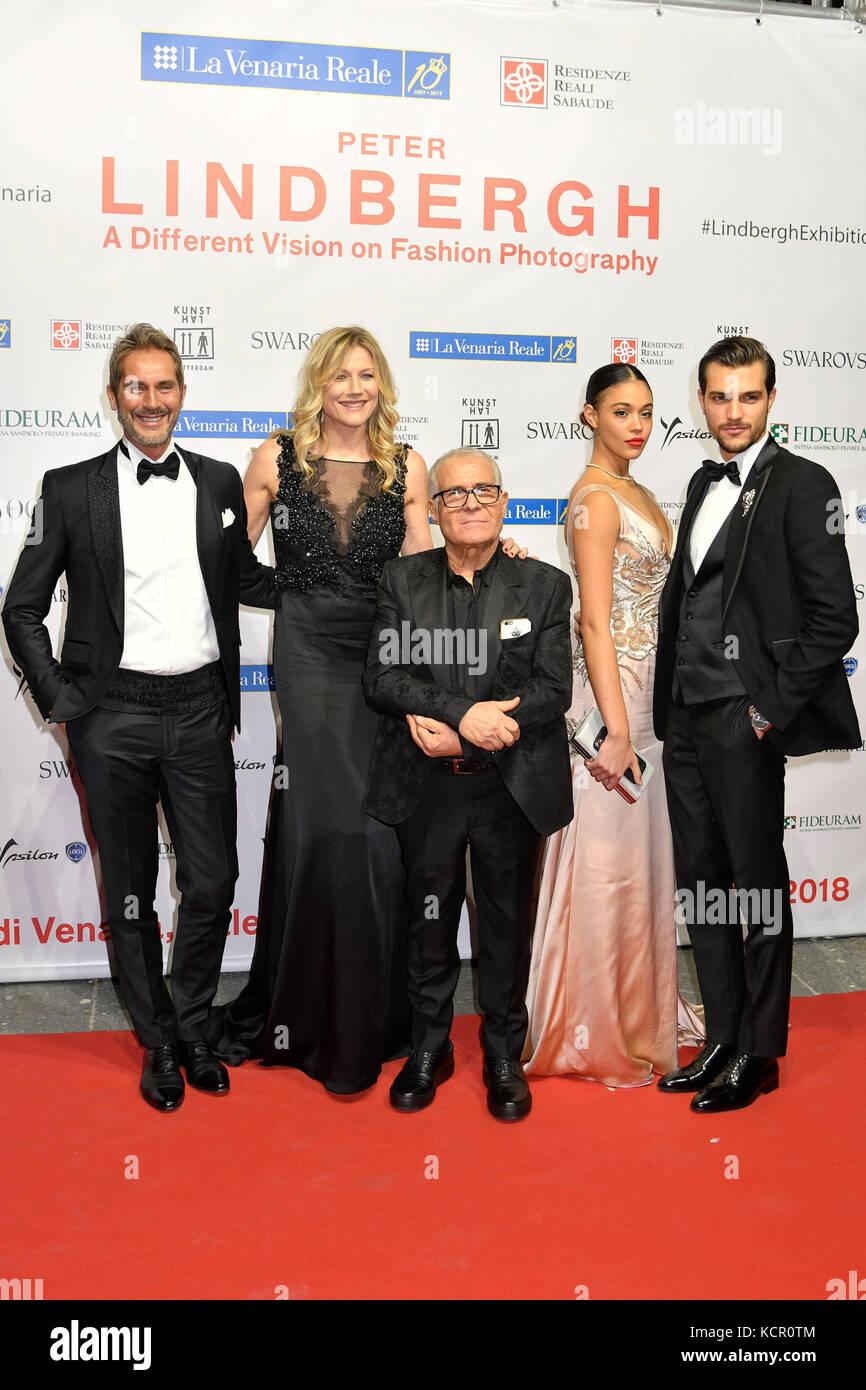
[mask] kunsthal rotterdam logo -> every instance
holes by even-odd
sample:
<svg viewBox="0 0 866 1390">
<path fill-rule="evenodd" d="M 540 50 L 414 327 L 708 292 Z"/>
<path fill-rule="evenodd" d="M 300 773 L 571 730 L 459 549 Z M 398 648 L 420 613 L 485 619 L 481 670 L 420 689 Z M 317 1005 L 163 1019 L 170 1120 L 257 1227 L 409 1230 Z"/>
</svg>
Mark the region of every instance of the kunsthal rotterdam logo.
<svg viewBox="0 0 866 1390">
<path fill-rule="evenodd" d="M 363 47 L 260 39 L 242 39 L 194 35 L 147 32 L 141 35 L 141 80 L 148 81 L 193 83 L 208 85 L 262 87 L 437 100 L 450 100 L 451 55 L 445 51 Z"/>
</svg>

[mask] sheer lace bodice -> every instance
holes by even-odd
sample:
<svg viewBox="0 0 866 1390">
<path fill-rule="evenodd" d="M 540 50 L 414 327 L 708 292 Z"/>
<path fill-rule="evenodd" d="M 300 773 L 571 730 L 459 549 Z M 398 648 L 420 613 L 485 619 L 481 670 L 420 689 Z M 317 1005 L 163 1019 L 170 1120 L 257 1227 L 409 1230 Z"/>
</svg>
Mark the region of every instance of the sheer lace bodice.
<svg viewBox="0 0 866 1390">
<path fill-rule="evenodd" d="M 614 553 L 611 631 L 620 670 L 629 673 L 642 689 L 644 681 L 637 665 L 655 651 L 658 635 L 658 601 L 671 563 L 666 538 L 651 521 L 611 488 L 603 484 L 589 483 L 577 491 L 570 500 L 568 512 L 567 541 L 573 572 L 578 579 L 574 558 L 574 531 L 585 523 L 582 503 L 591 491 L 603 491 L 613 498 L 619 513 L 620 527 Z M 588 680 L 582 645 L 578 644 L 575 653 L 574 665 L 584 681 Z"/>
<path fill-rule="evenodd" d="M 315 476 L 308 485 L 297 467 L 291 435 L 281 436 L 278 463 L 279 485 L 276 500 L 271 506 L 277 588 L 307 590 L 321 585 L 335 587 L 355 586 L 376 587 L 385 561 L 398 555 L 404 539 L 405 446 L 397 446 L 397 477 L 387 493 L 380 490 L 374 464 L 325 458 L 314 461 Z"/>
</svg>

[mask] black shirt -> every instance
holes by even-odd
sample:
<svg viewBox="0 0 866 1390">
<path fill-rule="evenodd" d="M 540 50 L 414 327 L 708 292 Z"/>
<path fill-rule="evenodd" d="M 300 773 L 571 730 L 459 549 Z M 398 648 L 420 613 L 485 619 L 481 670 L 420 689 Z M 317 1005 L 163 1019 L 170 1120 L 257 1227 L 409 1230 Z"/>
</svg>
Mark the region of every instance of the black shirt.
<svg viewBox="0 0 866 1390">
<path fill-rule="evenodd" d="M 478 681 L 486 672 L 486 649 L 487 631 L 479 627 L 479 615 L 483 613 L 489 589 L 498 564 L 501 547 L 497 541 L 495 551 L 483 568 L 474 572 L 472 585 L 461 575 L 452 570 L 446 559 L 448 624 L 455 634 L 462 633 L 464 640 L 455 639 L 451 645 L 452 660 L 444 662 L 451 672 L 447 688 L 457 694 L 465 695 L 475 702 L 478 698 Z"/>
</svg>

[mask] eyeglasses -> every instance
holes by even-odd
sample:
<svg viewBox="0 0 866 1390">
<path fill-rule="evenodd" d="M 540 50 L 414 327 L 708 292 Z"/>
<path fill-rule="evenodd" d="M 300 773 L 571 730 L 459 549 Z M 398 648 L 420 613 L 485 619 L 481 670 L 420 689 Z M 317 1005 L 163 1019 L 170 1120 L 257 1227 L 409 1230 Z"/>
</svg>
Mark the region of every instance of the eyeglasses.
<svg viewBox="0 0 866 1390">
<path fill-rule="evenodd" d="M 483 506 L 490 506 L 496 504 L 503 489 L 499 485 L 483 483 L 471 488 L 456 487 L 441 491 L 434 494 L 432 500 L 441 498 L 445 507 L 449 509 L 458 509 L 464 507 L 470 495 L 473 495 L 478 503 Z"/>
</svg>

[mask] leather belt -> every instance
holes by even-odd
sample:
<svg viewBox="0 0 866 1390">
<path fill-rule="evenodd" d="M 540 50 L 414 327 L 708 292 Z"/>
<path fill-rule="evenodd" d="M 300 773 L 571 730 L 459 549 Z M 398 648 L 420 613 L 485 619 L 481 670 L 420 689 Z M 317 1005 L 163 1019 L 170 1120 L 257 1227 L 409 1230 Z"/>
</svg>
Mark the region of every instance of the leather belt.
<svg viewBox="0 0 866 1390">
<path fill-rule="evenodd" d="M 469 758 L 447 757 L 436 758 L 436 763 L 440 770 L 455 775 L 471 775 L 488 771 L 493 765 L 492 761 L 486 764 L 481 764 L 477 760 Z"/>
</svg>

